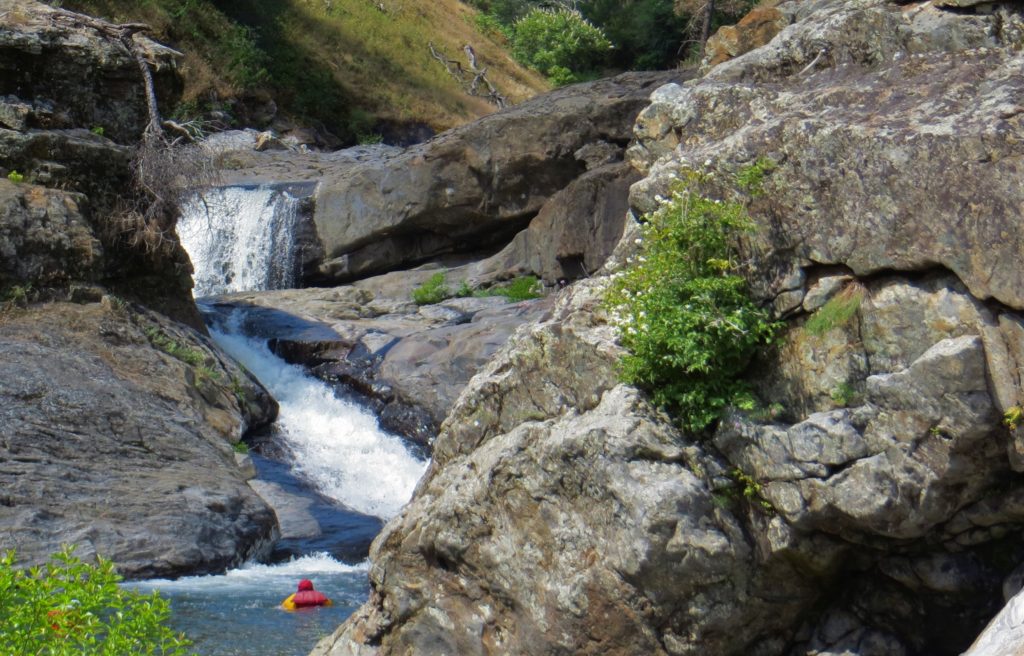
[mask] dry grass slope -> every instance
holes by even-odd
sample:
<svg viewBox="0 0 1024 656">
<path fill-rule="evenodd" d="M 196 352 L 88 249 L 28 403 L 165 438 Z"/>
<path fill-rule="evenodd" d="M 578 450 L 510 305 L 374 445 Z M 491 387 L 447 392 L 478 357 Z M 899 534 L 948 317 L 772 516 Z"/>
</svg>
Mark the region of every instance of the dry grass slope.
<svg viewBox="0 0 1024 656">
<path fill-rule="evenodd" d="M 209 0 L 66 0 L 53 3 L 116 21 L 145 21 L 154 27 L 155 37 L 185 52 L 186 109 L 201 108 L 214 99 L 272 96 L 284 113 L 318 121 L 337 134 L 348 137 L 371 128 L 375 121 L 426 123 L 438 131 L 495 111 L 484 99 L 468 96 L 429 53 L 430 41 L 450 57 L 465 61 L 462 46 L 472 44 L 480 65 L 488 67 L 489 78 L 511 102 L 518 102 L 549 88 L 543 77 L 514 62 L 500 36 L 484 34 L 476 27 L 476 10 L 456 0 L 248 0 L 240 3 Z"/>
</svg>

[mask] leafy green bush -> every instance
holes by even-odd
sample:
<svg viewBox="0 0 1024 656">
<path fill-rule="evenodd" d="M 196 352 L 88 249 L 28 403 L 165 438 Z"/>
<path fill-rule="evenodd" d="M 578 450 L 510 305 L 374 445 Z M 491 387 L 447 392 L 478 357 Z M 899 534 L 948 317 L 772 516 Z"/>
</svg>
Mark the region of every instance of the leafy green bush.
<svg viewBox="0 0 1024 656">
<path fill-rule="evenodd" d="M 24 179 L 24 175 L 20 173 L 16 170 L 11 170 L 7 175 L 7 179 L 12 182 L 17 183 L 21 183 Z"/>
<path fill-rule="evenodd" d="M 118 587 L 119 577 L 110 561 L 100 559 L 97 566 L 85 564 L 74 556 L 71 546 L 53 555 L 47 566 L 20 569 L 15 566 L 14 551 L 0 555 L 0 654 L 34 654 L 42 656 L 68 656 L 86 654 L 93 656 L 121 656 L 132 654 L 183 656 L 190 645 L 189 641 L 164 625 L 170 614 L 169 604 L 155 592 L 149 595 Z"/>
<path fill-rule="evenodd" d="M 421 305 L 434 304 L 442 301 L 451 296 L 446 284 L 446 274 L 443 270 L 432 275 L 428 280 L 412 291 L 412 298 L 417 305 Z"/>
<path fill-rule="evenodd" d="M 591 24 L 577 11 L 566 9 L 549 10 L 536 8 L 530 11 L 513 25 L 512 50 L 514 57 L 525 65 L 530 66 L 561 83 L 580 80 L 605 63 L 611 44 L 600 29 Z"/>
<path fill-rule="evenodd" d="M 736 234 L 754 229 L 743 205 L 710 199 L 698 192 L 702 176 L 689 172 L 685 183 L 656 211 L 645 217 L 639 254 L 628 268 L 617 274 L 606 298 L 628 354 L 622 361 L 623 379 L 648 391 L 655 402 L 676 413 L 683 428 L 699 432 L 714 422 L 729 404 L 748 410 L 754 406 L 753 398 L 740 376 L 760 347 L 771 342 L 778 325 L 751 299 L 744 278 L 737 274 Z"/>
</svg>

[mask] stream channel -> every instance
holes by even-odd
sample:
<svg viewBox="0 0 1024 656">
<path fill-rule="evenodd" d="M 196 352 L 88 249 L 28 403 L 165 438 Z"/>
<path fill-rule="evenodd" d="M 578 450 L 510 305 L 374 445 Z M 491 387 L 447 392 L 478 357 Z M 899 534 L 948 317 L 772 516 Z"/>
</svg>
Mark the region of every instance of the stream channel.
<svg viewBox="0 0 1024 656">
<path fill-rule="evenodd" d="M 278 420 L 258 442 L 266 447 L 250 453 L 258 473 L 253 485 L 266 498 L 274 498 L 286 537 L 277 543 L 269 563 L 248 563 L 220 575 L 131 583 L 142 591 L 159 590 L 172 604 L 171 626 L 193 640 L 195 652 L 204 656 L 305 656 L 322 637 L 332 633 L 369 596 L 367 548 L 385 521 L 399 512 L 426 467 L 426 461 L 409 449 L 400 438 L 382 431 L 371 412 L 335 394 L 332 388 L 272 354 L 263 338 L 254 338 L 243 329 L 253 322 L 244 309 L 209 305 L 203 297 L 229 292 L 294 287 L 290 232 L 295 225 L 297 200 L 284 190 L 267 187 L 230 187 L 212 191 L 184 207 L 178 230 L 195 267 L 195 295 L 215 341 L 259 379 L 281 406 Z M 278 605 L 306 577 L 333 601 L 333 606 L 292 612 L 283 611 Z"/>
</svg>

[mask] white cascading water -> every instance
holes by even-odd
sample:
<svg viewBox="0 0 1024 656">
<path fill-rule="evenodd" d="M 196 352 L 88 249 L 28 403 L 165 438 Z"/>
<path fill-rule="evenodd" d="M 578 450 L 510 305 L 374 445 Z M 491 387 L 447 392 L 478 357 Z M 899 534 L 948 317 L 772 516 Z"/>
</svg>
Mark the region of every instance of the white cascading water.
<svg viewBox="0 0 1024 656">
<path fill-rule="evenodd" d="M 337 398 L 328 385 L 307 375 L 300 367 L 287 364 L 271 352 L 264 343 L 238 334 L 211 330 L 211 334 L 221 347 L 256 376 L 281 406 L 275 428 L 292 455 L 295 473 L 312 484 L 323 494 L 356 511 L 387 519 L 395 515 L 408 500 L 427 464 L 411 454 L 400 439 L 381 430 L 374 415 L 356 404 Z"/>
<path fill-rule="evenodd" d="M 192 259 L 194 270 L 194 296 L 200 297 L 233 292 L 292 288 L 296 282 L 296 248 L 294 237 L 300 201 L 287 192 L 269 187 L 235 187 L 215 188 L 194 196 L 183 205 L 177 227 L 182 244 Z"/>
<path fill-rule="evenodd" d="M 290 454 L 293 472 L 323 495 L 353 510 L 387 520 L 397 514 L 410 497 L 427 464 L 408 451 L 402 440 L 381 430 L 375 417 L 365 409 L 336 397 L 330 387 L 272 354 L 264 341 L 248 338 L 239 330 L 242 309 L 224 325 L 210 330 L 217 343 L 258 378 L 279 403 L 279 416 L 272 429 Z M 367 564 L 348 565 L 320 552 L 275 565 L 248 564 L 219 576 L 190 577 L 176 581 L 152 581 L 130 584 L 146 590 L 157 589 L 170 598 L 173 606 L 172 625 L 194 639 L 199 652 L 211 656 L 301 656 L 308 653 L 318 638 L 331 632 L 368 597 Z M 294 249 L 292 237 L 298 201 L 287 193 L 269 188 L 227 187 L 194 198 L 185 208 L 177 229 L 194 265 L 196 297 L 233 292 L 293 287 Z M 301 578 L 310 578 L 335 604 L 312 613 L 287 613 L 277 606 Z"/>
</svg>

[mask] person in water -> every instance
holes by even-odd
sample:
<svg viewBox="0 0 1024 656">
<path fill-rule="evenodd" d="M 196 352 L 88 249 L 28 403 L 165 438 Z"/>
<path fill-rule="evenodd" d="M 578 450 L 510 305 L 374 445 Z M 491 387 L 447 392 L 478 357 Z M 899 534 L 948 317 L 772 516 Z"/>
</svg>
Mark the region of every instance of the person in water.
<svg viewBox="0 0 1024 656">
<path fill-rule="evenodd" d="M 304 579 L 299 582 L 297 592 L 293 593 L 282 602 L 282 607 L 287 610 L 295 610 L 301 608 L 332 605 L 331 600 L 321 593 L 315 590 L 311 581 L 307 579 Z"/>
</svg>

